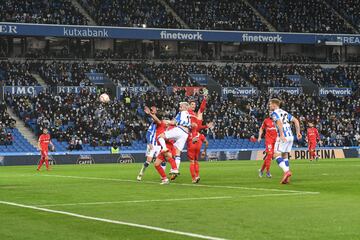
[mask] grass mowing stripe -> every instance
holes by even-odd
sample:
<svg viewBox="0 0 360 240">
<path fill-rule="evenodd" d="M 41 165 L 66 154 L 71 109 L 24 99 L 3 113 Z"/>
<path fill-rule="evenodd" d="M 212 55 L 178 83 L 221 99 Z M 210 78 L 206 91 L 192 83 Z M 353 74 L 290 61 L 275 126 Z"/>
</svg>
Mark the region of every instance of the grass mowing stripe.
<svg viewBox="0 0 360 240">
<path fill-rule="evenodd" d="M 236 186 L 214 185 L 195 184 L 177 183 L 172 183 L 170 184 L 183 186 L 200 187 L 214 188 L 235 189 L 251 190 L 262 191 L 273 191 L 277 192 L 296 193 L 317 194 L 319 194 L 319 192 L 304 191 L 292 190 L 279 189 L 267 188 L 260 188 L 248 187 Z M 35 176 L 58 177 L 69 178 L 78 179 L 99 180 L 109 181 L 128 182 L 135 183 L 139 183 L 139 181 L 127 179 L 108 178 L 92 177 L 85 177 L 79 176 L 65 175 L 47 174 L 43 174 L 41 175 L 32 175 Z M 142 181 L 140 182 L 151 184 L 159 184 L 159 182 L 149 181 Z"/>
<path fill-rule="evenodd" d="M 36 205 L 39 207 L 61 206 L 67 206 L 86 205 L 100 205 L 111 204 L 130 203 L 138 203 L 157 202 L 165 202 L 180 201 L 199 200 L 220 200 L 233 198 L 230 196 L 220 196 L 218 197 L 209 197 L 189 198 L 185 198 L 165 199 L 157 199 L 143 200 L 139 200 L 119 201 L 99 202 L 70 203 L 58 204 L 54 204 Z"/>
<path fill-rule="evenodd" d="M 44 208 L 34 206 L 15 203 L 14 202 L 0 201 L 0 204 L 30 209 L 46 212 L 53 213 L 70 216 L 84 219 L 97 221 L 128 226 L 133 227 L 142 228 L 156 231 L 163 232 L 180 235 L 196 238 L 202 239 L 213 240 L 225 240 L 227 239 L 215 237 L 198 234 L 168 229 L 157 227 L 139 224 L 127 222 L 108 219 L 102 218 L 93 217 L 79 214 L 63 211 L 55 210 Z"/>
</svg>

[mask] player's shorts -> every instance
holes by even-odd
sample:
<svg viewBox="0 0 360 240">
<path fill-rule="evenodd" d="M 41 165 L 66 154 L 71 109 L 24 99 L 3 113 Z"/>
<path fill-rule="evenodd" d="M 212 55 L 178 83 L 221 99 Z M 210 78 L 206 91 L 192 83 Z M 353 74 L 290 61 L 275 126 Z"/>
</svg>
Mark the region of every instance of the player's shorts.
<svg viewBox="0 0 360 240">
<path fill-rule="evenodd" d="M 316 148 L 317 142 L 316 141 L 312 142 L 314 141 L 309 141 L 308 144 L 308 149 L 311 150 L 315 150 Z"/>
<path fill-rule="evenodd" d="M 146 157 L 157 157 L 159 154 L 161 150 L 161 146 L 157 145 L 153 146 L 152 150 L 149 146 L 150 145 L 147 145 L 146 154 L 145 153 Z"/>
<path fill-rule="evenodd" d="M 173 140 L 175 141 L 174 145 L 177 149 L 181 151 L 183 150 L 186 143 L 188 137 L 188 133 L 184 130 L 179 127 L 175 127 L 167 131 L 165 131 L 165 138 L 168 139 Z"/>
<path fill-rule="evenodd" d="M 166 145 L 169 151 L 172 154 L 173 158 L 176 154 L 176 149 L 173 144 L 171 144 L 167 143 Z M 159 159 L 164 162 L 166 161 L 165 157 L 165 153 L 160 153 L 159 155 L 158 153 L 157 159 Z"/>
<path fill-rule="evenodd" d="M 279 137 L 277 139 L 275 145 L 275 152 L 278 153 L 290 153 L 293 145 L 294 137 L 292 136 L 288 136 L 290 137 L 284 137 L 288 140 L 286 142 L 282 142 Z"/>
<path fill-rule="evenodd" d="M 201 149 L 194 149 L 190 148 L 189 150 L 188 148 L 187 154 L 188 160 L 192 160 L 197 161 L 199 158 L 200 153 Z"/>
<path fill-rule="evenodd" d="M 267 153 L 274 153 L 275 143 L 276 143 L 276 139 L 274 140 L 269 140 L 265 141 L 265 148 L 266 146 L 265 151 Z"/>
<path fill-rule="evenodd" d="M 45 158 L 48 157 L 48 150 L 41 150 L 41 158 Z"/>
</svg>

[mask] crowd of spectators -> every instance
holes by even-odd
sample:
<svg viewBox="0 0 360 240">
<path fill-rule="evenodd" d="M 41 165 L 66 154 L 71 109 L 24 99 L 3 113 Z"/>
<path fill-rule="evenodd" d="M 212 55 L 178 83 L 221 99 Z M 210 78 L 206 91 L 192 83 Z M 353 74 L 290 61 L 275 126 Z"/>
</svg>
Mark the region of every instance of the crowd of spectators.
<svg viewBox="0 0 360 240">
<path fill-rule="evenodd" d="M 169 3 L 175 11 L 191 28 L 202 29 L 238 30 L 249 31 L 266 31 L 268 30 L 265 24 L 261 21 L 259 17 L 255 15 L 252 9 L 242 1 L 232 0 L 223 1 L 209 0 L 199 0 L 195 1 L 191 0 L 168 0 Z"/>
<path fill-rule="evenodd" d="M 39 134 L 45 126 L 50 130 L 52 137 L 60 141 L 65 141 L 69 143 L 69 150 L 80 150 L 83 144 L 88 144 L 92 146 L 109 146 L 113 144 L 128 146 L 136 139 L 142 139 L 144 136 L 144 127 L 141 121 L 138 120 L 134 109 L 134 104 L 128 104 L 121 101 L 113 101 L 108 104 L 103 104 L 98 101 L 98 96 L 87 91 L 83 90 L 80 94 L 53 94 L 41 93 L 37 96 L 13 96 L 9 94 L 5 96 L 7 104 L 12 107 L 19 116 L 28 126 L 35 125 L 34 130 Z"/>
<path fill-rule="evenodd" d="M 38 85 L 38 83 L 31 73 L 32 71 L 36 70 L 37 66 L 37 64 L 36 63 L 26 62 L 19 62 L 1 61 L 0 64 L 0 81 L 4 84 L 2 85 L 15 86 L 31 86 Z"/>
<path fill-rule="evenodd" d="M 65 24 L 82 25 L 86 25 L 88 21 L 79 11 L 78 9 L 73 6 L 70 0 L 23 0 L 19 1 L 9 0 L 2 0 L 0 6 L 0 22 L 14 22 L 29 23 L 52 24 Z"/>
<path fill-rule="evenodd" d="M 356 29 L 360 30 L 360 1 L 358 0 L 325 0 L 330 4 L 331 4 L 333 8 L 355 27 Z"/>
<path fill-rule="evenodd" d="M 271 24 L 279 31 L 284 32 L 304 32 L 327 33 L 353 33 L 353 30 L 347 26 L 343 19 L 338 16 L 327 4 L 321 0 L 305 0 L 301 1 L 287 0 L 253 0 L 255 1 L 250 1 L 259 12 L 268 19 Z M 342 9 L 347 7 L 339 5 Z"/>
<path fill-rule="evenodd" d="M 14 128 L 16 123 L 16 120 L 10 117 L 10 116 L 7 112 L 7 107 L 5 103 L 6 102 L 0 102 L 0 145 L 12 145 L 14 140 L 14 139 L 10 131 L 8 131 L 8 129 Z"/>
<path fill-rule="evenodd" d="M 138 27 L 146 27 L 169 28 L 181 28 L 180 23 L 175 19 L 171 13 L 167 12 L 164 6 L 156 0 L 84 0 L 80 0 L 82 5 L 90 14 L 98 25 L 115 26 Z"/>
</svg>

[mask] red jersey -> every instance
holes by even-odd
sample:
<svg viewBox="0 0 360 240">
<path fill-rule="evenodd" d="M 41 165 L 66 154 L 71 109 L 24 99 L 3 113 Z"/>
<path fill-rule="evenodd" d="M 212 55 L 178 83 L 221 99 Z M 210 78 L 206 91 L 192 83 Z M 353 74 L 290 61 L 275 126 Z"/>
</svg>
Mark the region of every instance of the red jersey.
<svg viewBox="0 0 360 240">
<path fill-rule="evenodd" d="M 162 121 L 161 122 L 156 124 L 156 138 L 157 140 L 158 136 L 165 132 L 167 127 L 166 128 L 166 124 Z"/>
<path fill-rule="evenodd" d="M 309 142 L 317 142 L 315 141 L 320 140 L 320 137 L 318 131 L 315 127 L 310 127 L 312 128 L 308 128 L 307 131 L 307 137 Z"/>
<path fill-rule="evenodd" d="M 48 146 L 50 143 L 50 134 L 41 134 L 39 138 L 39 140 L 40 146 L 42 151 L 48 151 Z"/>
<path fill-rule="evenodd" d="M 188 151 L 200 151 L 203 143 L 206 139 L 206 138 L 203 134 L 199 134 L 193 135 L 194 134 L 189 134 L 187 146 L 188 146 Z M 198 139 L 194 144 L 193 140 L 196 137 L 198 137 Z"/>
<path fill-rule="evenodd" d="M 263 123 L 261 127 L 261 129 L 265 130 L 266 131 L 265 136 L 265 141 L 275 141 L 278 135 L 277 132 L 276 127 L 272 119 L 270 118 L 266 118 Z"/>
</svg>

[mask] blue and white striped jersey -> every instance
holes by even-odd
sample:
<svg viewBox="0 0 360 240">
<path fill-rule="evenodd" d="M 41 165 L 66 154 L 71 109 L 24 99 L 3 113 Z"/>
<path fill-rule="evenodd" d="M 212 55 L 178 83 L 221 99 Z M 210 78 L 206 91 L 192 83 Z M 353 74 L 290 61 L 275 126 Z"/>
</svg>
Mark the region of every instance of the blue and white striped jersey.
<svg viewBox="0 0 360 240">
<path fill-rule="evenodd" d="M 190 115 L 188 111 L 182 111 L 180 112 L 176 115 L 175 120 L 177 122 L 177 126 L 178 125 L 190 128 L 191 126 L 191 122 Z"/>
<path fill-rule="evenodd" d="M 147 131 L 146 137 L 147 143 L 148 144 L 150 144 L 157 145 L 156 136 L 156 131 L 157 127 L 156 123 L 152 122 L 149 127 Z"/>
<path fill-rule="evenodd" d="M 293 120 L 293 116 L 289 113 L 279 108 L 279 109 L 274 110 L 271 114 L 271 117 L 275 123 L 278 119 L 279 120 L 283 123 L 283 128 L 284 136 L 287 137 L 293 136 L 292 130 L 291 127 L 291 121 Z M 278 134 L 279 136 L 279 132 L 278 130 Z"/>
</svg>

